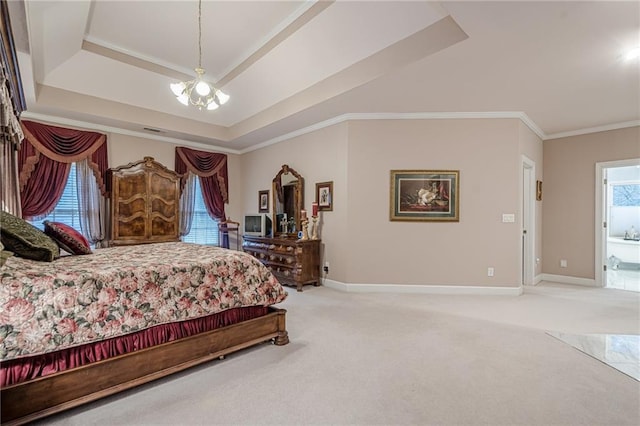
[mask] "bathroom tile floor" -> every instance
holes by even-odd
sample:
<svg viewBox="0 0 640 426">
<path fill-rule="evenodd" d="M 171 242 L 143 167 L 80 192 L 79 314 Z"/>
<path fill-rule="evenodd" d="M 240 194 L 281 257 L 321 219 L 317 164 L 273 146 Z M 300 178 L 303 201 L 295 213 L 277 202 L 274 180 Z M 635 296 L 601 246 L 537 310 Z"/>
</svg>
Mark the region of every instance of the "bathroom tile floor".
<svg viewBox="0 0 640 426">
<path fill-rule="evenodd" d="M 593 357 L 610 366 L 635 379 L 640 381 L 640 335 L 602 334 L 572 334 L 548 331 L 547 334 L 556 338 Z"/>
<path fill-rule="evenodd" d="M 610 270 L 606 272 L 607 276 L 607 288 L 612 288 L 616 289 L 640 292 L 640 269 L 619 269 L 617 270 Z"/>
</svg>

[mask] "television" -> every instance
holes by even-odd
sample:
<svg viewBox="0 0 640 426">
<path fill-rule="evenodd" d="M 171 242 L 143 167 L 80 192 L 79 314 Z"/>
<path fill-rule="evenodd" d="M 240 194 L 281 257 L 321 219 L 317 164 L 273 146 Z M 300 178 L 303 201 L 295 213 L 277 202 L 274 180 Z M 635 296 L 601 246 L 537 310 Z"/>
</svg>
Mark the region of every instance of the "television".
<svg viewBox="0 0 640 426">
<path fill-rule="evenodd" d="M 268 214 L 246 214 L 244 217 L 244 223 L 243 234 L 249 236 L 259 236 L 263 237 L 267 236 L 271 236 L 272 230 L 272 221 Z"/>
</svg>

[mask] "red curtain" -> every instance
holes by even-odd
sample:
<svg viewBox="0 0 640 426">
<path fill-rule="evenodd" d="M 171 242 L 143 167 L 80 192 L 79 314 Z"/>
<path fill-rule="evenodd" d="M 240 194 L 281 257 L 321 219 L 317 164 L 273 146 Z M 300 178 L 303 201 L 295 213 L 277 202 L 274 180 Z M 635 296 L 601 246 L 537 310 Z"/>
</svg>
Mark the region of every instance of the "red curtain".
<svg viewBox="0 0 640 426">
<path fill-rule="evenodd" d="M 226 220 L 224 203 L 228 203 L 228 183 L 227 156 L 223 154 L 199 151 L 183 147 L 176 147 L 175 164 L 175 171 L 182 175 L 181 184 L 183 189 L 186 182 L 188 171 L 200 177 L 204 203 L 210 216 L 215 219 L 222 220 Z"/>
<path fill-rule="evenodd" d="M 108 167 L 106 135 L 98 133 L 63 128 L 24 120 L 21 124 L 25 137 L 20 149 L 18 159 L 19 181 L 21 197 L 22 214 L 25 219 L 32 220 L 39 217 L 43 217 L 53 211 L 61 196 L 67 181 L 71 163 L 87 159 L 102 193 L 106 197 L 106 189 L 104 183 L 104 177 Z"/>
</svg>

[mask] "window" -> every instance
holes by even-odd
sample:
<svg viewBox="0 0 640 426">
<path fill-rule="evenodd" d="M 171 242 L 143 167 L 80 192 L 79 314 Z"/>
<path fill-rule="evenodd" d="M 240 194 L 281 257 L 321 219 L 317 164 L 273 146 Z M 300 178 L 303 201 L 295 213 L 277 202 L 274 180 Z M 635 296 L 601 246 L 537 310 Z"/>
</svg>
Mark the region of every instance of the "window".
<svg viewBox="0 0 640 426">
<path fill-rule="evenodd" d="M 195 184 L 195 201 L 193 218 L 189 234 L 183 236 L 182 240 L 185 242 L 210 245 L 218 245 L 218 221 L 211 218 L 208 213 L 205 206 L 199 178 L 194 180 Z"/>
<path fill-rule="evenodd" d="M 79 231 L 81 230 L 76 176 L 76 164 L 72 163 L 66 185 L 62 195 L 54 210 L 47 216 L 41 220 L 30 222 L 35 226 L 41 230 L 44 230 L 43 222 L 46 220 L 64 223 Z"/>
<path fill-rule="evenodd" d="M 640 184 L 613 184 L 613 206 L 640 206 Z"/>
</svg>

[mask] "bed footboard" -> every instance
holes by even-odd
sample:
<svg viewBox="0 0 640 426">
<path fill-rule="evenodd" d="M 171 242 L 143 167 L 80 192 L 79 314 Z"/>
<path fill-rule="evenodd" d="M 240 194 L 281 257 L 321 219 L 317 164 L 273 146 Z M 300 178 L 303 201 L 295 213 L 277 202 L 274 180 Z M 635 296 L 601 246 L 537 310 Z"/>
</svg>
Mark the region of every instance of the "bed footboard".
<svg viewBox="0 0 640 426">
<path fill-rule="evenodd" d="M 6 425 L 21 424 L 90 402 L 151 381 L 265 341 L 271 340 L 277 345 L 286 345 L 289 341 L 286 326 L 286 309 L 270 308 L 270 312 L 263 316 L 193 336 L 116 357 L 0 389 L 1 413 L 2 423 Z"/>
</svg>

